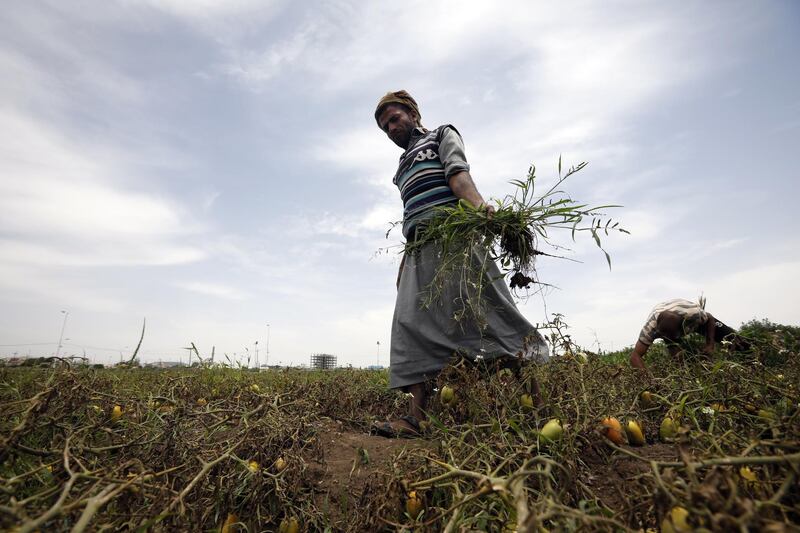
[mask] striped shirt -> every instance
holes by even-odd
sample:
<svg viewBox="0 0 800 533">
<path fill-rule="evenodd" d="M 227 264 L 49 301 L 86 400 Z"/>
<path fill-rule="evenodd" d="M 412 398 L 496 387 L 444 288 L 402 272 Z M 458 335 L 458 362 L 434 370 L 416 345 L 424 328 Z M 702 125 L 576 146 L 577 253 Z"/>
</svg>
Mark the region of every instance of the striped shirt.
<svg viewBox="0 0 800 533">
<path fill-rule="evenodd" d="M 652 344 L 655 339 L 663 337 L 657 329 L 657 322 L 661 313 L 668 311 L 675 313 L 683 319 L 683 333 L 696 332 L 708 321 L 708 314 L 698 303 L 683 299 L 674 299 L 657 304 L 650 313 L 646 323 L 642 329 L 639 336 L 639 341 L 648 346 Z"/>
<path fill-rule="evenodd" d="M 463 142 L 457 130 L 452 125 L 444 125 L 430 131 L 417 128 L 413 131 L 408 147 L 400 158 L 398 169 L 392 181 L 398 187 L 404 204 L 403 225 L 403 234 L 407 239 L 412 238 L 414 230 L 418 223 L 433 217 L 436 207 L 455 203 L 459 200 L 454 194 L 448 183 L 449 178 L 458 172 L 470 170 L 465 156 Z"/>
</svg>

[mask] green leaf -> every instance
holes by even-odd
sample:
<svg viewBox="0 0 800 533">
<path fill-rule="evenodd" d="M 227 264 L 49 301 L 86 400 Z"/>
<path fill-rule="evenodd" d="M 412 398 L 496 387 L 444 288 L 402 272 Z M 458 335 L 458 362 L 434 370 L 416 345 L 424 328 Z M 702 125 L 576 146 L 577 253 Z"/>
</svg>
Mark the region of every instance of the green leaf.
<svg viewBox="0 0 800 533">
<path fill-rule="evenodd" d="M 515 431 L 520 438 L 524 440 L 526 436 L 524 431 L 520 428 L 519 424 L 513 419 L 508 419 L 507 423 L 508 423 L 509 427 Z"/>
<path fill-rule="evenodd" d="M 598 247 L 602 249 L 601 242 L 598 235 L 597 234 L 595 229 L 593 227 L 590 231 Z"/>
</svg>

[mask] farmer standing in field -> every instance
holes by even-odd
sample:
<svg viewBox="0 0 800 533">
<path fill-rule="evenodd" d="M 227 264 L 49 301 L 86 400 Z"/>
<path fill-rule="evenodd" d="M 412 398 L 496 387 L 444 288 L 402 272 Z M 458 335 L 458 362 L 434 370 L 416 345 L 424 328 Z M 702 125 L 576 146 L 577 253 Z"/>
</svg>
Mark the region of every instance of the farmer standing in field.
<svg viewBox="0 0 800 533">
<path fill-rule="evenodd" d="M 698 303 L 683 299 L 674 299 L 657 304 L 650 313 L 631 354 L 630 359 L 631 365 L 637 368 L 646 369 L 643 358 L 655 340 L 662 337 L 667 343 L 670 356 L 681 358 L 682 350 L 678 343 L 683 337 L 691 333 L 699 333 L 705 337 L 704 353 L 709 355 L 713 352 L 716 342 L 727 340 L 732 341 L 736 349 L 743 350 L 748 348 L 746 341 L 737 335 L 735 330 L 719 321 L 704 309 L 704 302 Z"/>
<path fill-rule="evenodd" d="M 377 433 L 391 437 L 416 435 L 427 404 L 427 386 L 450 361 L 456 352 L 472 360 L 483 359 L 488 361 L 523 354 L 541 362 L 548 358 L 548 349 L 541 335 L 518 310 L 497 266 L 491 261 L 486 274 L 491 281 L 482 295 L 487 310 L 486 327 L 482 330 L 468 320 L 459 324 L 453 316 L 459 309 L 459 280 L 454 279 L 443 289 L 440 300 L 427 307 L 423 305 L 425 294 L 441 261 L 439 247 L 433 242 L 402 258 L 397 281 L 398 292 L 392 326 L 390 356 L 390 387 L 412 394 L 410 413 L 395 421 L 377 425 L 374 429 Z M 402 229 L 404 238 L 410 242 L 434 215 L 437 207 L 455 204 L 461 199 L 491 216 L 495 209 L 486 203 L 472 180 L 461 136 L 452 125 L 444 125 L 432 130 L 423 127 L 417 102 L 405 91 L 389 92 L 380 100 L 374 114 L 378 125 L 394 143 L 403 150 L 393 182 L 399 188 L 404 207 Z M 481 260 L 474 250 L 476 262 Z"/>
</svg>

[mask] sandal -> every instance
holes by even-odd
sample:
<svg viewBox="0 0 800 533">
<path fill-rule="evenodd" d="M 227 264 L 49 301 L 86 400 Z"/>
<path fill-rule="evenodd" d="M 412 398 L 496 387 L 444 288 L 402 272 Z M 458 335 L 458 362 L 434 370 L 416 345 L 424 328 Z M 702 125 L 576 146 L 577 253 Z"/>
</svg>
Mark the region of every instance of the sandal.
<svg viewBox="0 0 800 533">
<path fill-rule="evenodd" d="M 373 423 L 370 429 L 370 434 L 377 435 L 388 438 L 417 438 L 421 436 L 421 431 L 419 422 L 416 417 L 409 415 L 405 415 L 398 418 L 410 424 L 412 429 L 405 428 L 399 429 L 395 427 L 388 421 Z"/>
</svg>

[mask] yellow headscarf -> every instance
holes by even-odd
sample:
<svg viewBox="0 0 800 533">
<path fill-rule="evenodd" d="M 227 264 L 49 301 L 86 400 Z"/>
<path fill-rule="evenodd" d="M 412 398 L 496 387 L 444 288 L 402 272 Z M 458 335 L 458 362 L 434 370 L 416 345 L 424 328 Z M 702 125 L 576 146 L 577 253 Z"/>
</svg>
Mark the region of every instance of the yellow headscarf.
<svg viewBox="0 0 800 533">
<path fill-rule="evenodd" d="M 411 95 L 403 89 L 395 92 L 389 92 L 380 99 L 377 106 L 374 114 L 376 122 L 379 124 L 379 117 L 385 107 L 390 104 L 399 104 L 405 106 L 416 114 L 417 118 L 417 124 L 421 126 L 421 114 L 417 103 Z"/>
</svg>

